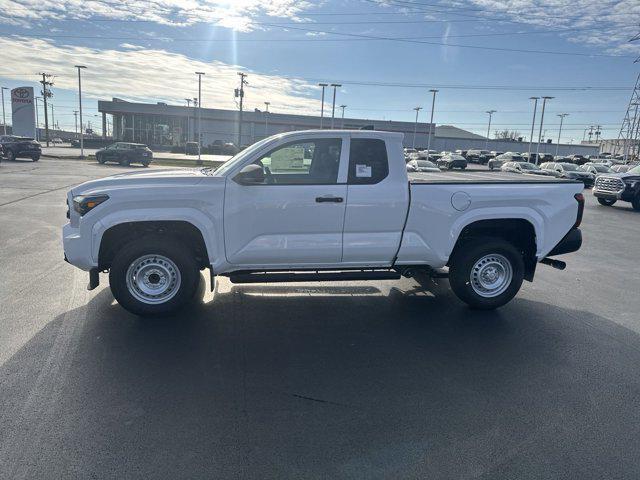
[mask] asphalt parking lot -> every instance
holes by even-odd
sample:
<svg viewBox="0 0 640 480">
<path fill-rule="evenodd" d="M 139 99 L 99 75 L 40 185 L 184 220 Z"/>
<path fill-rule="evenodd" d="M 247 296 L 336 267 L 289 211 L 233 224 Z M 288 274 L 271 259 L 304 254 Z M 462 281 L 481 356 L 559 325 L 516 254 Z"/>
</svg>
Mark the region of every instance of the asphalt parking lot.
<svg viewBox="0 0 640 480">
<path fill-rule="evenodd" d="M 44 158 L 39 162 L 1 162 L 0 172 L 0 477 L 15 479 L 50 478 L 256 478 L 473 478 L 636 479 L 640 477 L 640 302 L 638 287 L 640 215 L 624 202 L 610 208 L 599 206 L 587 189 L 582 250 L 563 257 L 569 266 L 562 272 L 540 264 L 534 283 L 526 283 L 514 301 L 495 312 L 471 311 L 450 292 L 445 279 L 422 287 L 413 280 L 328 284 L 231 285 L 223 278 L 214 294 L 203 288 L 200 302 L 178 317 L 140 320 L 116 305 L 103 275 L 99 289 L 86 292 L 87 275 L 62 261 L 61 228 L 65 221 L 65 193 L 73 184 L 134 168 Z"/>
</svg>

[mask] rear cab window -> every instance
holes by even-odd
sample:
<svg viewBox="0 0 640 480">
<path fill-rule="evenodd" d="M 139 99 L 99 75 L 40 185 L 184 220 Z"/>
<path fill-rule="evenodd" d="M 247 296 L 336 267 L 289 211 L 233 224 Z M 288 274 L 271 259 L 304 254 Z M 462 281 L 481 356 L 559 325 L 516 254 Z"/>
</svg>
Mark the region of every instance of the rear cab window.
<svg viewBox="0 0 640 480">
<path fill-rule="evenodd" d="M 387 177 L 389 173 L 388 157 L 387 152 L 386 143 L 383 139 L 365 138 L 352 138 L 350 144 L 348 183 L 359 185 L 379 183 Z"/>
</svg>

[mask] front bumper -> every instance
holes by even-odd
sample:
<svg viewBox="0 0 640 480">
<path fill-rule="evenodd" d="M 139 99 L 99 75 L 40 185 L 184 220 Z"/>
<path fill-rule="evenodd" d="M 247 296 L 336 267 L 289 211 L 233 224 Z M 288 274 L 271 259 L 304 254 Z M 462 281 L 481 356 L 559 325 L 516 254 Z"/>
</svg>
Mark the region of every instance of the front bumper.
<svg viewBox="0 0 640 480">
<path fill-rule="evenodd" d="M 89 271 L 94 268 L 97 268 L 97 264 L 92 257 L 91 242 L 81 235 L 80 228 L 73 227 L 70 223 L 63 226 L 63 247 L 65 260 L 69 263 L 85 271 Z"/>
<path fill-rule="evenodd" d="M 563 238 L 547 255 L 548 256 L 562 255 L 563 254 L 574 252 L 580 249 L 582 242 L 582 236 L 581 231 L 578 227 L 573 227 Z"/>
</svg>

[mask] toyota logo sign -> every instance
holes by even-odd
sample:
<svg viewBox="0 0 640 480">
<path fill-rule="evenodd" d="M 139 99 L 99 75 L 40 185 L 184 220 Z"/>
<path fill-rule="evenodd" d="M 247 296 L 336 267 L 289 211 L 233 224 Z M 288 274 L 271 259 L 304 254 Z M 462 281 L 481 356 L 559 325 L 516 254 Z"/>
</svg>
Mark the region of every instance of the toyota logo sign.
<svg viewBox="0 0 640 480">
<path fill-rule="evenodd" d="M 29 91 L 25 88 L 18 88 L 13 91 L 15 97 L 20 98 L 28 98 L 29 96 Z"/>
</svg>

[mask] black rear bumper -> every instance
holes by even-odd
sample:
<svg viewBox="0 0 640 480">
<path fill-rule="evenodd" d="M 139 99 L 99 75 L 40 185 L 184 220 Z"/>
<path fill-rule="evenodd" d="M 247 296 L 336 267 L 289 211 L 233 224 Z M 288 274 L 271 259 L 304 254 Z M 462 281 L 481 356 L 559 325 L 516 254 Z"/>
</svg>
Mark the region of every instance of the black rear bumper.
<svg viewBox="0 0 640 480">
<path fill-rule="evenodd" d="M 580 249 L 582 242 L 582 235 L 580 229 L 573 227 L 563 238 L 548 254 L 547 256 L 552 256 L 564 254 L 574 252 Z"/>
</svg>

